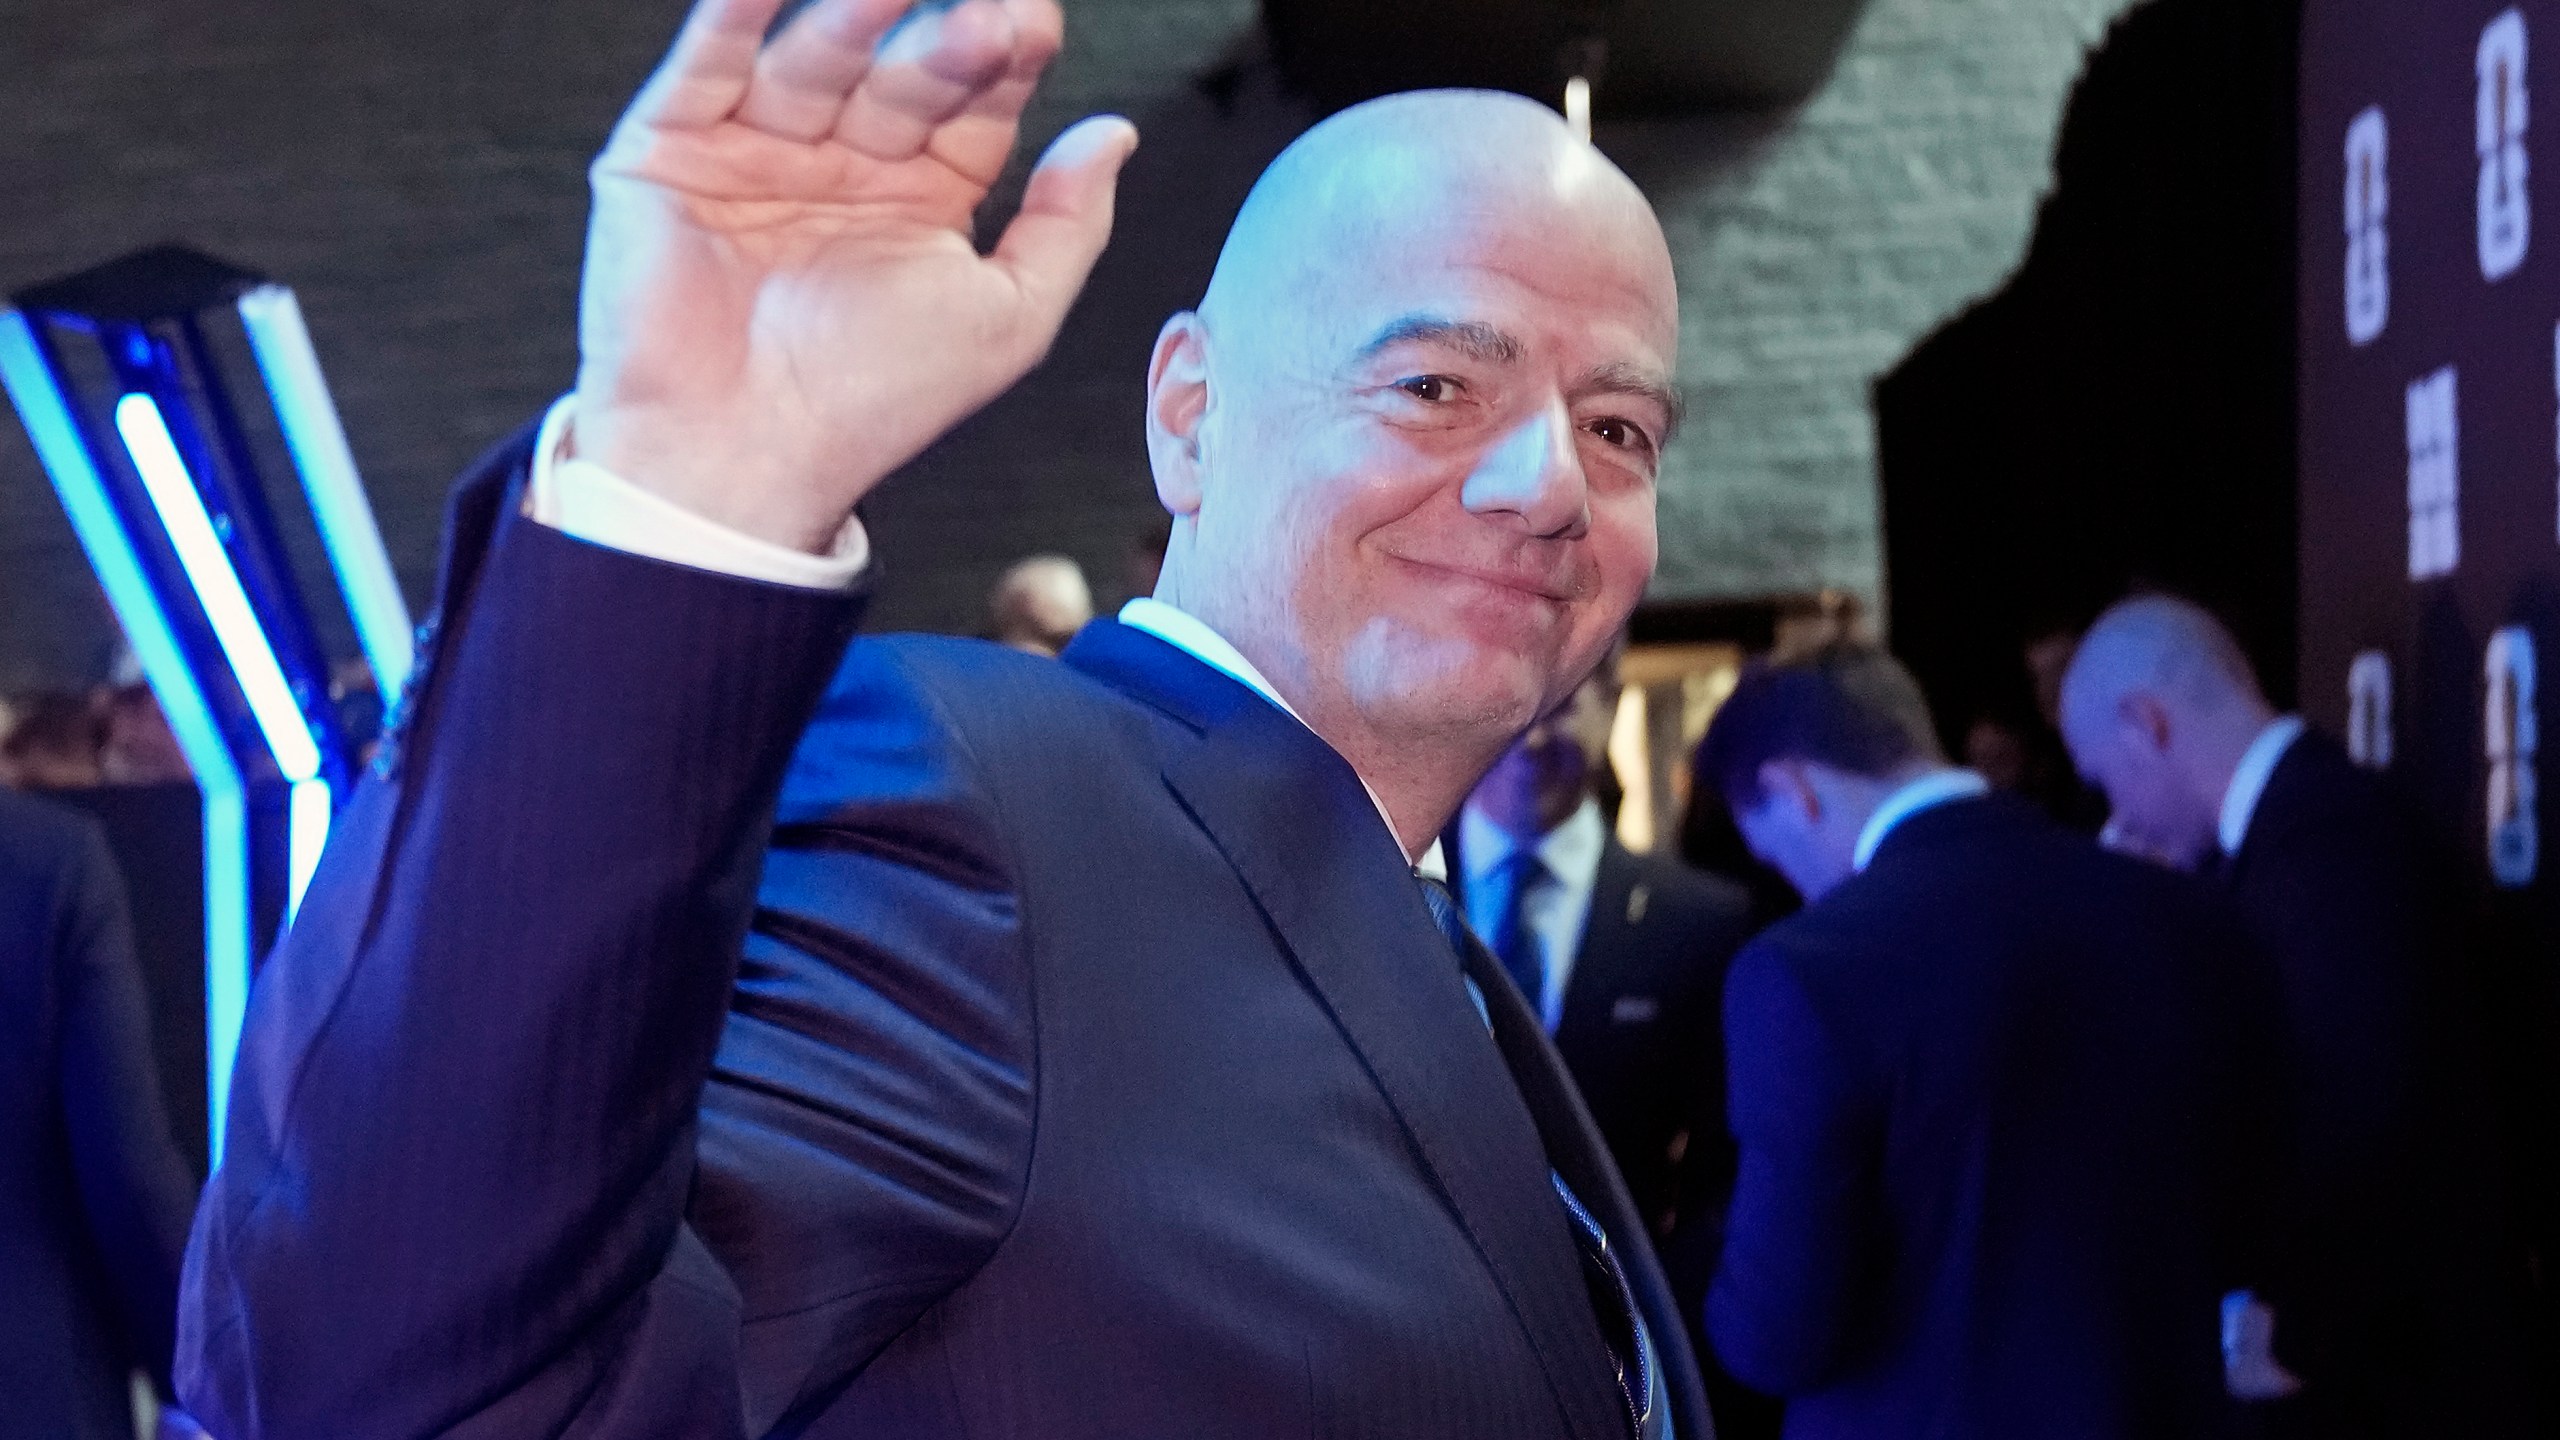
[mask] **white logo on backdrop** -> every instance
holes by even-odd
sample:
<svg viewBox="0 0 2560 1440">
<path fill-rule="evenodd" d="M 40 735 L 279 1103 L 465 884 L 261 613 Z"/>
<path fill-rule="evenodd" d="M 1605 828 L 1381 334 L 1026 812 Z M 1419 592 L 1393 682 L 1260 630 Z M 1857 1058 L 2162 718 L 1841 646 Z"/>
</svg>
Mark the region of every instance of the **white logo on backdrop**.
<svg viewBox="0 0 2560 1440">
<path fill-rule="evenodd" d="M 2411 580 L 2423 580 L 2452 573 L 2460 560 L 2456 369 L 2449 365 L 2409 384 L 2406 402 L 2409 526 L 2408 563 Z"/>
<path fill-rule="evenodd" d="M 2488 763 L 2486 810 L 2488 849 L 2493 878 L 2503 887 L 2530 885 L 2538 868 L 2536 667 L 2532 634 L 2522 626 L 2507 626 L 2492 634 L 2486 656 L 2487 693 L 2484 720 L 2485 757 Z"/>
<path fill-rule="evenodd" d="M 2365 650 L 2355 656 L 2348 673 L 2348 699 L 2347 747 L 2351 759 L 2359 766 L 2374 770 L 2388 770 L 2394 754 L 2392 668 L 2388 656 L 2379 650 Z"/>
<path fill-rule="evenodd" d="M 2377 337 L 2386 326 L 2389 314 L 2387 132 L 2383 111 L 2375 105 L 2359 112 L 2347 128 L 2345 148 L 2345 225 L 2347 240 L 2345 271 L 2345 328 L 2352 344 L 2363 345 Z"/>
<path fill-rule="evenodd" d="M 2478 188 L 2478 252 L 2483 275 L 2493 282 L 2513 272 L 2525 257 L 2530 237 L 2530 210 L 2527 194 L 2527 100 L 2525 79 L 2527 34 L 2522 14 L 2511 8 L 2493 19 L 2483 31 L 2477 54 L 2476 146 L 2480 164 Z"/>
</svg>

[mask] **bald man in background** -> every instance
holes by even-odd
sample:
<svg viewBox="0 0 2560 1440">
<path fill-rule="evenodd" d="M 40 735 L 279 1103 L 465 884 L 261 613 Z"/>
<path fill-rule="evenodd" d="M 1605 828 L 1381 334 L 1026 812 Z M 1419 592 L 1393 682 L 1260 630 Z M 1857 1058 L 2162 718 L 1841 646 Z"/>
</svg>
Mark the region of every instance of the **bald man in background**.
<svg viewBox="0 0 2560 1440">
<path fill-rule="evenodd" d="M 1043 554 L 1027 557 L 1009 566 L 992 588 L 988 604 L 996 642 L 1027 653 L 1051 656 L 1058 654 L 1093 617 L 1093 600 L 1087 579 L 1075 561 L 1062 555 Z"/>
<path fill-rule="evenodd" d="M 2278 969 L 2291 1097 L 2288 1265 L 2272 1292 L 2275 1358 L 2304 1381 L 2301 1394 L 2270 1407 L 2276 1433 L 2307 1436 L 2516 1435 L 2532 1433 L 2524 1399 L 2511 1250 L 2467 1006 L 2470 999 L 2454 904 L 2410 817 L 2331 740 L 2268 704 L 2239 645 L 2205 609 L 2173 596 L 2141 596 L 2115 605 L 2087 632 L 2064 680 L 2061 727 L 2080 773 L 2109 796 L 2111 834 L 2122 847 L 2204 875 L 2227 893 Z"/>
<path fill-rule="evenodd" d="M 818 0 L 765 42 L 776 0 L 704 0 L 597 162 L 576 393 L 463 481 L 425 676 L 252 999 L 227 1144 L 191 1248 L 181 1365 L 192 1406 L 218 1436 L 1359 1437 L 1534 1440 L 1713 1434 L 1644 1225 L 1530 1008 L 1428 879 L 1434 839 L 1492 759 L 1603 657 L 1653 567 L 1655 466 L 1675 420 L 1676 297 L 1664 239 L 1636 188 L 1542 106 L 1479 92 L 1398 96 L 1337 115 L 1293 144 L 1247 198 L 1200 307 L 1168 321 L 1148 363 L 1147 446 L 1173 533 L 1158 588 L 1048 662 L 981 642 L 891 636 L 852 643 L 868 550 L 853 503 L 1039 358 L 1103 242 L 1128 125 L 1089 120 L 1055 141 L 991 254 L 969 237 L 1061 22 L 1050 0 L 969 0 L 904 16 L 904 0 Z"/>
</svg>

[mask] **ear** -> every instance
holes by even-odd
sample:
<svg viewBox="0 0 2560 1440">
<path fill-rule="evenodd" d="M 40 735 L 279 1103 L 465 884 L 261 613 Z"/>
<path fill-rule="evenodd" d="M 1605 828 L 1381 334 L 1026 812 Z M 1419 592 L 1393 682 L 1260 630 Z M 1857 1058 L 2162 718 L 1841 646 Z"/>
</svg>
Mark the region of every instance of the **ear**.
<svg viewBox="0 0 2560 1440">
<path fill-rule="evenodd" d="M 1792 759 L 1773 759 L 1763 763 L 1756 775 L 1764 796 L 1800 813 L 1808 823 L 1819 823 L 1825 806 L 1802 761 Z"/>
<path fill-rule="evenodd" d="M 2128 734 L 2145 752 L 2158 754 L 2168 752 L 2172 738 L 2172 721 L 2166 708 L 2153 696 L 2137 691 L 2124 695 L 2117 703 L 2117 718 Z"/>
<path fill-rule="evenodd" d="M 1169 319 L 1160 332 L 1149 364 L 1146 431 L 1152 472 L 1160 502 L 1168 512 L 1178 517 L 1196 514 L 1201 504 L 1203 473 L 1200 432 L 1210 404 L 1206 329 L 1196 312 L 1182 311 Z"/>
</svg>

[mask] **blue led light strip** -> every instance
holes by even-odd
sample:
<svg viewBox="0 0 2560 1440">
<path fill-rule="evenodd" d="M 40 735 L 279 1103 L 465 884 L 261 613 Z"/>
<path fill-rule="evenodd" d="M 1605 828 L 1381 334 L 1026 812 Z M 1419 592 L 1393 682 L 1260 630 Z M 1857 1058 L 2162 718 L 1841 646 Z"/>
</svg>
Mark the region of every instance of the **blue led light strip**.
<svg viewBox="0 0 2560 1440">
<path fill-rule="evenodd" d="M 202 796 L 205 903 L 207 1090 L 211 1153 L 217 1165 L 221 1156 L 230 1074 L 245 1009 L 250 976 L 249 860 L 243 775 L 223 742 L 216 715 L 188 664 L 99 473 L 80 437 L 78 426 L 25 317 L 16 309 L 0 309 L 0 374 L 101 586 L 194 775 Z"/>
<path fill-rule="evenodd" d="M 155 401 L 139 392 L 124 395 L 115 406 L 114 421 L 280 772 L 291 782 L 307 780 L 318 774 L 321 757 L 299 705 L 223 547 L 201 495 L 177 451 Z"/>
<path fill-rule="evenodd" d="M 316 778 L 297 782 L 291 786 L 288 815 L 288 868 L 285 924 L 289 927 L 318 864 L 332 824 L 332 791 L 326 779 Z"/>
<path fill-rule="evenodd" d="M 263 285 L 241 296 L 236 306 L 310 504 L 314 520 L 385 704 L 399 697 L 414 662 L 412 623 L 293 291 L 279 285 Z"/>
</svg>

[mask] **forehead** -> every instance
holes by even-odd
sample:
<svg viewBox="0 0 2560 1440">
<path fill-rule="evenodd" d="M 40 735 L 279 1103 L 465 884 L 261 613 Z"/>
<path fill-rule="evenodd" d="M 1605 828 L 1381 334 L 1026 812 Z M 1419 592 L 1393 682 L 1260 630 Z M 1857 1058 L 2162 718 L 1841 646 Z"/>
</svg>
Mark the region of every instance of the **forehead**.
<svg viewBox="0 0 2560 1440">
<path fill-rule="evenodd" d="M 1355 217 L 1306 251 L 1294 305 L 1327 351 L 1351 359 L 1405 333 L 1431 333 L 1428 325 L 1484 327 L 1526 350 L 1569 352 L 1555 356 L 1578 364 L 1633 363 L 1667 371 L 1677 344 L 1677 303 L 1659 236 L 1616 215 L 1558 198 L 1443 194 L 1423 203 Z"/>
</svg>

